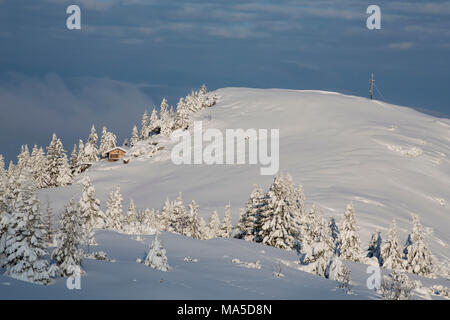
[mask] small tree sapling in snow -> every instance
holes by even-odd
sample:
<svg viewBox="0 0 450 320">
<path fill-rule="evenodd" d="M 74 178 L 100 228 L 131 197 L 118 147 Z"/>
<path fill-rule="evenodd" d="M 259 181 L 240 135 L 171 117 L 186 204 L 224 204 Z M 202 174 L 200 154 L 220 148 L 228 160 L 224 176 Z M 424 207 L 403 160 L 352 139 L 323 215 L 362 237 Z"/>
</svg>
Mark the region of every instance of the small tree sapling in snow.
<svg viewBox="0 0 450 320">
<path fill-rule="evenodd" d="M 381 285 L 380 291 L 383 297 L 388 300 L 407 300 L 410 298 L 411 292 L 416 288 L 413 282 L 409 280 L 408 276 L 405 274 L 397 271 L 393 271 L 389 276 L 384 276 Z"/>
<path fill-rule="evenodd" d="M 352 289 L 351 278 L 351 273 L 350 269 L 346 267 L 342 261 L 337 255 L 333 255 L 331 258 L 325 273 L 325 277 L 329 279 L 337 281 L 339 285 L 339 287 L 346 291 L 347 293 L 351 293 Z"/>
<path fill-rule="evenodd" d="M 146 257 L 142 262 L 145 265 L 157 270 L 165 272 L 169 271 L 170 267 L 167 260 L 166 251 L 163 247 L 161 242 L 159 238 L 161 236 L 157 233 L 152 243 L 151 243 L 149 251 Z"/>
</svg>

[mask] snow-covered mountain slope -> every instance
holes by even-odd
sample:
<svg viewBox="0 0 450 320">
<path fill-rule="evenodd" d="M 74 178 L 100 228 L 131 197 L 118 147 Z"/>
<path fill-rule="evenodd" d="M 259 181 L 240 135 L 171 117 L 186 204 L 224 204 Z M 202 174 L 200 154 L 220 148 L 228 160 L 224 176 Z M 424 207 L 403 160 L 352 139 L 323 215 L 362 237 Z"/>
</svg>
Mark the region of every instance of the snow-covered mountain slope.
<svg viewBox="0 0 450 320">
<path fill-rule="evenodd" d="M 332 92 L 271 89 L 224 88 L 213 92 L 221 98 L 216 105 L 195 115 L 195 120 L 203 120 L 203 128 L 232 129 L 280 129 L 280 171 L 291 173 L 295 182 L 303 185 L 309 207 L 313 204 L 319 205 L 327 216 L 333 216 L 339 221 L 347 204 L 353 200 L 364 248 L 368 242 L 370 233 L 379 228 L 385 235 L 393 218 L 397 219 L 400 237 L 403 242 L 412 227 L 410 213 L 417 213 L 431 234 L 426 239 L 433 253 L 442 262 L 448 261 L 450 255 L 450 121 L 429 116 L 411 109 Z M 88 272 L 82 277 L 82 291 L 66 290 L 65 279 L 58 279 L 54 285 L 45 287 L 25 283 L 0 275 L 0 298 L 199 298 L 312 299 L 380 298 L 366 287 L 366 266 L 349 262 L 355 295 L 348 295 L 337 289 L 335 282 L 298 270 L 298 257 L 294 253 L 236 239 L 193 240 L 182 236 L 166 233 L 162 236 L 172 270 L 168 273 L 159 272 L 136 262 L 136 258 L 143 258 L 153 236 L 145 236 L 143 242 L 133 240 L 133 236 L 98 230 L 96 238 L 100 245 L 94 249 L 105 251 L 114 262 L 85 260 L 83 268 Z M 165 149 L 133 159 L 128 164 L 104 162 L 97 163 L 79 177 L 90 176 L 103 210 L 109 192 L 118 184 L 125 199 L 125 208 L 131 198 L 139 208 L 160 208 L 167 196 L 173 199 L 182 191 L 185 204 L 194 198 L 200 206 L 200 214 L 206 218 L 216 209 L 223 215 L 225 205 L 230 201 L 234 222 L 256 183 L 267 189 L 274 177 L 260 175 L 260 165 L 174 165 L 169 155 L 174 142 L 159 138 L 157 144 Z M 59 212 L 71 197 L 80 197 L 80 185 L 41 190 L 41 199 L 49 198 L 55 212 Z M 441 278 L 434 280 L 420 278 L 426 287 L 437 282 L 449 288 L 449 281 Z M 246 268 L 258 260 L 262 269 Z M 280 269 L 285 277 L 277 278 L 272 274 Z M 199 262 L 184 262 L 186 256 L 194 257 Z"/>
<path fill-rule="evenodd" d="M 223 132 L 231 128 L 280 129 L 280 171 L 291 173 L 295 182 L 303 185 L 308 203 L 320 205 L 326 215 L 334 215 L 339 221 L 347 203 L 353 200 L 363 242 L 367 242 L 371 233 L 377 228 L 386 233 L 393 218 L 397 219 L 400 236 L 404 239 L 411 228 L 411 213 L 418 213 L 424 226 L 433 231 L 428 240 L 434 254 L 444 260 L 450 258 L 450 138 L 450 120 L 431 117 L 408 108 L 330 92 L 269 89 L 224 88 L 213 92 L 221 97 L 219 103 L 196 114 L 195 119 L 203 121 L 203 128 L 218 128 Z M 160 208 L 167 196 L 173 199 L 181 191 L 186 202 L 195 199 L 200 206 L 200 214 L 207 218 L 215 208 L 223 214 L 223 208 L 230 201 L 235 222 L 241 207 L 245 204 L 256 182 L 266 189 L 272 181 L 274 176 L 260 176 L 260 165 L 174 165 L 170 158 L 171 143 L 167 143 L 166 147 L 151 158 L 142 157 L 127 164 L 105 162 L 94 165 L 87 173 L 91 178 L 104 208 L 108 192 L 116 185 L 120 186 L 126 202 L 132 198 L 138 207 Z M 49 196 L 57 208 L 62 208 L 72 195 L 79 196 L 79 185 L 48 191 Z"/>
</svg>

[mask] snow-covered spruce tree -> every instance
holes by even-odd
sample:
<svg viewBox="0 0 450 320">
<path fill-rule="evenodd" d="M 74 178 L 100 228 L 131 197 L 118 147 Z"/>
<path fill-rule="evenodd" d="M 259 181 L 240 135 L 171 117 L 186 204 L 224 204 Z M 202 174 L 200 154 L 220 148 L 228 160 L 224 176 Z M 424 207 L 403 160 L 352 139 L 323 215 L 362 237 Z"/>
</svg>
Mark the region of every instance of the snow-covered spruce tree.
<svg viewBox="0 0 450 320">
<path fill-rule="evenodd" d="M 4 178 L 6 175 L 5 165 L 4 158 L 2 154 L 0 154 L 0 179 Z"/>
<path fill-rule="evenodd" d="M 34 183 L 37 188 L 44 188 L 47 184 L 48 180 L 47 171 L 45 170 L 46 166 L 46 159 L 42 147 L 39 148 L 35 145 L 33 148 L 31 156 L 31 167 L 33 178 Z"/>
<path fill-rule="evenodd" d="M 155 108 L 154 107 L 150 118 L 149 128 L 150 134 L 150 135 L 154 135 L 159 134 L 161 129 L 161 125 L 157 112 Z"/>
<path fill-rule="evenodd" d="M 49 199 L 47 197 L 45 210 L 42 213 L 42 222 L 43 228 L 45 231 L 45 240 L 47 244 L 52 245 L 54 242 L 54 238 L 55 230 L 53 226 L 53 217 L 52 210 Z"/>
<path fill-rule="evenodd" d="M 237 226 L 238 233 L 236 234 L 236 238 L 243 239 L 249 241 L 255 241 L 255 236 L 260 233 L 261 226 L 260 221 L 261 213 L 263 210 L 265 205 L 264 200 L 264 192 L 262 188 L 256 185 L 255 185 L 253 190 L 247 203 L 245 207 L 241 209 L 240 217 Z"/>
<path fill-rule="evenodd" d="M 82 188 L 82 193 L 81 197 L 79 201 L 79 209 L 84 229 L 84 236 L 85 244 L 91 245 L 95 245 L 96 243 L 93 230 L 95 228 L 102 228 L 104 224 L 104 215 L 100 208 L 100 201 L 96 198 L 95 194 L 95 190 L 93 186 L 89 177 L 85 177 L 81 182 Z"/>
<path fill-rule="evenodd" d="M 212 215 L 211 215 L 207 226 L 207 230 L 206 235 L 207 233 L 207 239 L 211 239 L 219 237 L 220 232 L 220 228 L 221 224 L 218 212 L 215 209 Z"/>
<path fill-rule="evenodd" d="M 186 229 L 187 225 L 188 217 L 185 205 L 184 204 L 182 197 L 182 193 L 180 192 L 178 196 L 174 202 L 171 214 L 169 217 L 169 223 L 167 231 L 182 234 L 184 234 L 184 230 Z"/>
<path fill-rule="evenodd" d="M 139 141 L 139 137 L 138 130 L 135 124 L 133 127 L 131 136 L 130 141 L 130 145 L 131 147 L 135 146 L 138 141 Z"/>
<path fill-rule="evenodd" d="M 115 134 L 111 132 L 108 131 L 106 135 L 106 139 L 105 146 L 106 144 L 105 148 L 107 149 L 106 151 L 110 150 L 116 147 L 117 143 L 117 138 Z"/>
<path fill-rule="evenodd" d="M 73 176 L 68 162 L 67 155 L 64 153 L 61 160 L 61 166 L 59 175 L 57 179 L 57 182 L 58 186 L 64 186 L 72 184 L 73 180 Z"/>
<path fill-rule="evenodd" d="M 103 159 L 107 156 L 106 152 L 116 147 L 117 140 L 115 134 L 111 133 L 113 132 L 108 132 L 106 127 L 103 127 L 101 139 L 100 141 L 99 154 Z"/>
<path fill-rule="evenodd" d="M 62 142 L 57 138 L 56 134 L 53 134 L 51 142 L 47 148 L 47 154 L 46 158 L 45 169 L 47 178 L 47 186 L 51 187 L 70 184 L 72 179 L 70 170 L 68 165 L 67 158 Z"/>
<path fill-rule="evenodd" d="M 168 231 L 170 226 L 172 213 L 173 209 L 173 203 L 167 198 L 164 203 L 163 207 L 160 213 L 160 218 L 161 230 L 166 231 Z"/>
<path fill-rule="evenodd" d="M 303 229 L 306 231 L 302 236 L 300 262 L 304 265 L 306 265 L 308 271 L 321 276 L 326 276 L 327 269 L 335 253 L 334 242 L 326 219 L 324 219 L 319 209 L 314 205 L 311 211 L 308 215 L 309 217 L 307 227 Z"/>
<path fill-rule="evenodd" d="M 102 132 L 100 139 L 100 144 L 98 149 L 98 153 L 100 157 L 100 158 L 104 158 L 106 155 L 106 151 L 108 150 L 106 146 L 107 131 L 107 127 L 103 125 Z"/>
<path fill-rule="evenodd" d="M 382 266 L 381 249 L 382 239 L 381 234 L 379 230 L 376 230 L 376 232 L 372 234 L 371 239 L 368 246 L 367 253 L 366 257 L 370 259 L 372 258 L 376 258 L 378 262 L 378 265 Z"/>
<path fill-rule="evenodd" d="M 86 162 L 90 163 L 98 161 L 99 153 L 97 145 L 98 140 L 98 136 L 94 125 L 92 125 L 90 134 L 88 138 L 88 140 L 84 148 L 84 158 Z"/>
<path fill-rule="evenodd" d="M 116 189 L 110 192 L 109 197 L 107 201 L 107 209 L 105 213 L 105 228 L 120 231 L 123 229 L 122 223 L 123 219 L 123 198 L 120 191 L 120 187 L 116 187 Z"/>
<path fill-rule="evenodd" d="M 77 143 L 76 145 L 75 143 L 70 156 L 70 169 L 71 169 L 74 176 L 78 173 L 77 170 L 79 166 L 78 159 L 78 154 Z"/>
<path fill-rule="evenodd" d="M 185 103 L 184 98 L 180 98 L 180 99 L 177 105 L 174 128 L 177 129 L 187 129 L 191 124 L 191 113 L 186 104 Z"/>
<path fill-rule="evenodd" d="M 146 232 L 157 230 L 161 229 L 160 228 L 155 209 L 152 209 L 146 208 L 143 213 L 143 225 L 145 226 Z"/>
<path fill-rule="evenodd" d="M 80 215 L 79 205 L 72 199 L 69 204 L 65 208 L 60 219 L 60 228 L 57 236 L 58 240 L 58 245 L 52 253 L 52 257 L 56 262 L 62 275 L 68 276 L 81 273 L 81 264 L 83 253 L 79 247 L 84 241 L 83 237 L 84 231 L 83 219 Z"/>
<path fill-rule="evenodd" d="M 148 116 L 147 110 L 146 109 L 142 117 L 141 124 L 140 139 L 143 140 L 147 139 L 149 138 L 150 130 L 150 126 L 149 128 L 150 122 L 150 120 Z"/>
<path fill-rule="evenodd" d="M 155 237 L 150 246 L 149 251 L 145 259 L 142 263 L 145 265 L 157 270 L 165 272 L 169 271 L 170 267 L 167 260 L 166 251 L 163 247 L 161 242 L 159 236 L 158 232 Z"/>
<path fill-rule="evenodd" d="M 48 271 L 49 267 L 48 263 L 44 257 L 46 254 L 45 230 L 43 229 L 42 216 L 39 209 L 40 204 L 36 194 L 35 188 L 32 182 L 32 177 L 29 171 L 17 171 L 17 175 L 11 179 L 12 187 L 13 201 L 8 204 L 9 211 L 7 223 L 7 233 L 4 253 L 5 253 L 6 270 L 5 275 L 21 280 L 45 285 L 51 282 Z"/>
<path fill-rule="evenodd" d="M 79 139 L 78 150 L 77 162 L 77 166 L 75 168 L 74 175 L 77 175 L 82 172 L 86 169 L 86 165 L 88 161 L 86 159 L 84 151 L 84 145 L 83 140 Z"/>
<path fill-rule="evenodd" d="M 30 155 L 29 150 L 27 145 L 22 145 L 21 148 L 21 150 L 17 158 L 18 158 L 17 163 L 17 170 L 21 171 L 21 170 L 30 168 Z"/>
<path fill-rule="evenodd" d="M 313 205 L 311 209 L 303 216 L 300 224 L 298 241 L 299 240 L 301 248 L 300 249 L 301 252 L 306 252 L 306 249 L 314 243 L 316 238 L 316 234 L 320 227 L 321 217 L 322 217 L 320 211 L 317 206 Z M 331 235 L 331 229 L 330 232 Z"/>
<path fill-rule="evenodd" d="M 225 213 L 220 229 L 219 236 L 222 238 L 230 238 L 232 235 L 232 229 L 233 229 L 231 216 L 230 203 L 225 207 Z"/>
<path fill-rule="evenodd" d="M 380 254 L 383 268 L 397 270 L 403 270 L 403 260 L 401 254 L 395 218 L 392 223 L 386 240 L 381 244 L 381 250 Z"/>
<path fill-rule="evenodd" d="M 164 98 L 161 103 L 160 108 L 160 114 L 161 130 L 161 134 L 165 136 L 170 136 L 172 132 L 173 128 L 173 119 L 170 113 L 169 108 L 167 102 L 168 101 Z"/>
<path fill-rule="evenodd" d="M 2 268 L 5 263 L 5 258 L 4 253 L 6 242 L 8 222 L 8 202 L 9 180 L 7 172 L 4 168 L 4 164 L 3 155 L 0 155 L 0 268 Z"/>
<path fill-rule="evenodd" d="M 131 199 L 127 211 L 126 215 L 124 219 L 125 231 L 130 234 L 137 234 L 138 224 L 138 211 L 134 203 L 133 199 Z"/>
<path fill-rule="evenodd" d="M 11 162 L 9 162 L 7 171 L 9 176 L 12 176 L 13 175 L 15 170 L 15 166 L 12 160 L 9 161 Z"/>
<path fill-rule="evenodd" d="M 193 199 L 189 205 L 189 209 L 188 226 L 185 235 L 193 238 L 201 240 L 205 238 L 205 231 L 202 227 L 200 223 L 200 220 L 198 215 L 198 211 L 199 207 Z"/>
<path fill-rule="evenodd" d="M 174 126 L 175 116 L 176 115 L 174 110 L 173 106 L 170 106 L 169 112 L 172 124 L 172 131 L 174 130 Z"/>
<path fill-rule="evenodd" d="M 199 228 L 200 232 L 202 235 L 202 240 L 207 240 L 209 236 L 208 232 L 208 228 L 207 223 L 203 217 L 199 217 L 198 222 L 199 220 Z"/>
<path fill-rule="evenodd" d="M 263 244 L 283 249 L 290 250 L 296 246 L 296 241 L 302 218 L 302 214 L 299 208 L 299 202 L 300 202 L 298 189 L 294 184 L 290 175 L 285 175 L 281 174 L 275 178 L 266 195 L 265 203 L 266 203 L 265 209 L 261 214 L 261 230 L 257 236 Z"/>
<path fill-rule="evenodd" d="M 339 230 L 338 226 L 334 217 L 330 217 L 329 222 L 329 226 L 333 240 L 335 250 L 334 250 L 337 255 L 339 255 L 339 249 L 338 251 L 339 245 Z"/>
<path fill-rule="evenodd" d="M 339 247 L 340 257 L 343 259 L 358 262 L 361 260 L 361 244 L 360 239 L 358 234 L 359 228 L 356 221 L 355 216 L 355 211 L 352 203 L 348 204 L 342 221 L 340 227 L 340 236 L 339 241 L 340 245 Z"/>
<path fill-rule="evenodd" d="M 434 272 L 435 267 L 433 263 L 433 257 L 425 241 L 425 234 L 422 226 L 419 220 L 418 215 L 412 215 L 413 221 L 413 230 L 409 235 L 403 251 L 405 260 L 404 264 L 406 271 L 423 276 L 432 277 Z"/>
<path fill-rule="evenodd" d="M 6 211 L 6 206 L 4 197 L 6 192 L 7 186 L 8 177 L 7 172 L 4 168 L 4 162 L 3 155 L 0 154 L 0 215 L 4 212 Z"/>
<path fill-rule="evenodd" d="M 191 94 L 186 96 L 185 98 L 185 102 L 186 108 L 191 112 L 189 113 L 194 113 L 198 111 L 199 110 L 198 108 L 197 99 L 196 101 L 193 91 Z"/>
</svg>

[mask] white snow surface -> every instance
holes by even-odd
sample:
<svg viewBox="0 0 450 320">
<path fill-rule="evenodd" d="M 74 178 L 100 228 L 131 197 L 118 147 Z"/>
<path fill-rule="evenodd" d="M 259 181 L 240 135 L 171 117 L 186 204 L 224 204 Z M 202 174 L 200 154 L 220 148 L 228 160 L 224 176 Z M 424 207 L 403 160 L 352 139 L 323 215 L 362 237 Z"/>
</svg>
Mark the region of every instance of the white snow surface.
<svg viewBox="0 0 450 320">
<path fill-rule="evenodd" d="M 203 120 L 203 128 L 236 129 L 280 129 L 280 170 L 291 174 L 295 182 L 303 186 L 309 208 L 313 204 L 320 206 L 326 216 L 334 216 L 339 223 L 348 202 L 353 201 L 364 249 L 372 232 L 378 229 L 385 235 L 393 218 L 397 219 L 399 233 L 402 244 L 412 228 L 411 212 L 418 214 L 423 225 L 433 232 L 426 239 L 434 255 L 442 262 L 450 261 L 450 132 L 450 120 L 429 116 L 409 108 L 331 92 L 274 89 L 223 88 L 213 92 L 221 98 L 217 104 L 196 114 L 194 119 Z M 170 272 L 162 273 L 135 262 L 144 255 L 153 236 L 145 236 L 145 242 L 136 242 L 131 236 L 108 231 L 97 231 L 96 236 L 99 246 L 94 249 L 105 251 L 114 262 L 85 260 L 83 268 L 86 272 L 82 279 L 82 290 L 66 290 L 65 279 L 58 279 L 55 284 L 45 287 L 25 283 L 0 275 L 0 298 L 148 298 L 303 299 L 379 299 L 379 295 L 366 288 L 366 265 L 347 263 L 352 270 L 355 294 L 349 295 L 336 288 L 335 282 L 298 270 L 296 254 L 236 239 L 195 240 L 163 232 L 162 238 L 171 268 Z M 148 157 L 132 158 L 127 165 L 121 161 L 96 163 L 78 178 L 88 175 L 91 179 L 104 211 L 109 192 L 119 185 L 125 200 L 124 210 L 132 198 L 138 208 L 161 208 L 166 197 L 174 199 L 181 190 L 186 206 L 193 198 L 200 205 L 199 214 L 207 219 L 215 209 L 223 216 L 225 206 L 230 200 L 233 223 L 237 221 L 240 207 L 244 206 L 256 182 L 266 190 L 274 176 L 260 176 L 260 165 L 174 165 L 170 158 L 171 141 L 159 138 L 158 142 L 166 147 Z M 60 212 L 71 197 L 79 198 L 81 187 L 75 184 L 71 186 L 41 190 L 41 196 L 51 198 L 54 212 Z M 233 259 L 261 263 L 261 269 L 243 268 L 232 263 Z M 420 279 L 424 283 L 450 285 L 448 280 L 439 278 L 435 280 Z M 198 263 L 187 263 L 182 260 L 187 256 L 198 259 Z M 280 264 L 284 277 L 273 277 Z"/>
</svg>

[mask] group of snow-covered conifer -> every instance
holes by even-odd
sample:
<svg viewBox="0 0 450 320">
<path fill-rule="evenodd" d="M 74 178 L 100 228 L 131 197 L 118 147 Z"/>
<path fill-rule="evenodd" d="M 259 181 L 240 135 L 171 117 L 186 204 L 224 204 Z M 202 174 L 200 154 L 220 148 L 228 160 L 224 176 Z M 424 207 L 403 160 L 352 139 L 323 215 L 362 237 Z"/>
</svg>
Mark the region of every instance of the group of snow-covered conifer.
<svg viewBox="0 0 450 320">
<path fill-rule="evenodd" d="M 117 146 L 117 136 L 103 127 L 100 139 L 93 124 L 86 142 L 81 139 L 73 148 L 69 158 L 61 140 L 54 133 L 45 153 L 43 147 L 34 146 L 30 154 L 27 144 L 22 146 L 15 165 L 11 160 L 7 169 L 10 174 L 15 170 L 21 170 L 25 167 L 30 168 L 33 181 L 36 188 L 56 187 L 73 184 L 74 178 L 94 163 L 107 157 L 107 152 Z M 180 98 L 175 112 L 173 107 L 169 107 L 166 99 L 162 100 L 159 112 L 154 108 L 149 118 L 147 111 L 143 114 L 140 131 L 134 125 L 130 138 L 124 139 L 123 147 L 132 147 L 139 141 L 157 135 L 170 136 L 172 132 L 178 129 L 187 129 L 192 122 L 192 115 L 205 108 L 213 106 L 216 102 L 216 97 L 207 93 L 206 85 L 203 85 L 200 90 L 192 92 L 184 98 Z"/>
<path fill-rule="evenodd" d="M 112 193 L 105 213 L 100 210 L 100 202 L 95 196 L 95 191 L 90 180 L 87 176 L 80 181 L 82 188 L 82 196 L 77 202 L 74 198 L 66 205 L 56 231 L 52 219 L 51 204 L 43 206 L 37 196 L 37 189 L 42 188 L 63 186 L 72 184 L 75 177 L 95 162 L 105 158 L 107 152 L 116 146 L 116 135 L 103 128 L 99 146 L 96 129 L 93 125 L 86 144 L 80 138 L 79 145 L 75 145 L 69 160 L 60 139 L 54 134 L 45 154 L 43 148 L 35 145 L 30 153 L 27 145 L 22 145 L 16 165 L 11 161 L 6 171 L 2 154 L 0 157 L 0 268 L 5 268 L 5 274 L 21 280 L 42 284 L 49 284 L 52 276 L 66 276 L 81 272 L 81 262 L 84 256 L 81 245 L 95 245 L 94 228 L 105 228 L 138 234 L 145 231 L 145 227 L 155 229 L 156 215 L 151 210 L 137 211 L 132 200 L 126 216 L 122 217 L 122 208 L 120 191 L 116 190 Z M 216 97 L 207 94 L 206 86 L 202 85 L 201 89 L 179 100 L 176 112 L 168 106 L 166 99 L 162 101 L 159 114 L 154 109 L 150 118 L 144 113 L 140 135 L 136 136 L 136 128 L 132 130 L 131 147 L 136 141 L 147 139 L 151 136 L 161 134 L 169 137 L 173 130 L 189 128 L 192 114 L 200 110 L 215 104 Z M 179 230 L 180 226 L 168 218 L 167 226 Z M 190 207 L 190 212 L 197 214 L 198 206 L 193 202 Z M 56 246 L 51 254 L 52 265 L 46 258 L 52 246 Z M 190 234 L 199 234 L 195 227 Z M 128 146 L 128 139 L 124 139 L 124 145 Z M 180 204 L 173 206 L 179 211 Z M 172 209 L 172 203 L 165 210 Z M 207 236 L 201 233 L 202 238 Z"/>
<path fill-rule="evenodd" d="M 334 217 L 325 219 L 320 209 L 314 205 L 308 211 L 305 207 L 305 198 L 301 185 L 295 185 L 290 176 L 281 174 L 275 178 L 267 192 L 256 185 L 246 205 L 241 211 L 235 237 L 249 241 L 253 241 L 288 250 L 295 250 L 299 252 L 301 264 L 305 266 L 305 270 L 346 283 L 348 282 L 349 270 L 342 264 L 342 260 L 364 263 L 402 272 L 408 272 L 427 277 L 431 277 L 440 272 L 440 266 L 437 260 L 431 253 L 425 241 L 425 233 L 417 215 L 413 215 L 413 228 L 403 247 L 398 237 L 395 219 L 383 241 L 380 231 L 374 232 L 366 250 L 362 247 L 360 238 L 358 233 L 359 229 L 355 215 L 355 210 L 352 203 L 348 204 L 341 222 L 337 223 Z"/>
</svg>

